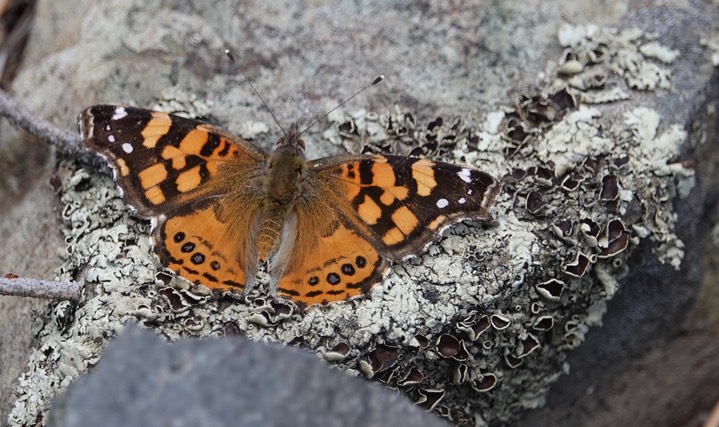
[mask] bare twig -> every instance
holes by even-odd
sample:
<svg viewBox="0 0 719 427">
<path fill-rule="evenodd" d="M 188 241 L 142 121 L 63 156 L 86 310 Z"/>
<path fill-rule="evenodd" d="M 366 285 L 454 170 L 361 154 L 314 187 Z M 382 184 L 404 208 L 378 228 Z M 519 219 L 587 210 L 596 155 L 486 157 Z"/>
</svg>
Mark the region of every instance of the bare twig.
<svg viewBox="0 0 719 427">
<path fill-rule="evenodd" d="M 25 47 L 35 14 L 35 3 L 31 2 L 14 2 L 13 6 L 4 1 L 0 13 L 4 19 L 3 30 L 7 32 L 6 37 L 0 47 L 0 72 L 2 75 L 0 82 L 2 88 L 8 87 L 14 76 L 20 63 L 20 59 Z"/>
<path fill-rule="evenodd" d="M 80 135 L 76 132 L 71 132 L 61 129 L 50 122 L 39 116 L 24 105 L 11 97 L 7 92 L 0 90 L 0 115 L 5 117 L 18 128 L 22 129 L 53 146 L 57 147 L 60 153 L 74 158 L 83 163 L 93 166 L 102 168 L 106 163 L 99 157 L 94 154 L 82 149 Z"/>
<path fill-rule="evenodd" d="M 81 289 L 79 284 L 74 282 L 59 282 L 39 279 L 27 278 L 0 278 L 0 294 L 16 296 L 41 298 L 59 300 L 69 300 L 78 301 L 81 296 Z"/>
</svg>

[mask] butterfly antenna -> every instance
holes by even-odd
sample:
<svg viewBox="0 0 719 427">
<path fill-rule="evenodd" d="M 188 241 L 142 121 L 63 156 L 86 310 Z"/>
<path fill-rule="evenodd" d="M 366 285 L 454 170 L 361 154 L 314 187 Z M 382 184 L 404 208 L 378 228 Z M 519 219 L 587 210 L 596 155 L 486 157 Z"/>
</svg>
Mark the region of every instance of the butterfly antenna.
<svg viewBox="0 0 719 427">
<path fill-rule="evenodd" d="M 343 106 L 357 96 L 374 85 L 378 84 L 384 80 L 384 75 L 378 75 L 372 82 L 355 93 L 327 112 L 315 119 L 312 123 L 299 133 L 300 136 L 305 132 L 311 128 L 321 120 L 339 108 Z"/>
<path fill-rule="evenodd" d="M 270 114 L 277 125 L 281 130 L 285 137 L 288 138 L 287 134 L 282 126 L 279 122 L 274 113 L 260 94 L 256 89 L 246 74 L 239 68 L 237 68 L 242 75 L 245 79 L 255 94 L 261 101 L 264 106 Z M 235 58 L 232 52 L 229 48 L 225 48 L 225 53 L 228 58 L 232 64 L 236 64 Z"/>
</svg>

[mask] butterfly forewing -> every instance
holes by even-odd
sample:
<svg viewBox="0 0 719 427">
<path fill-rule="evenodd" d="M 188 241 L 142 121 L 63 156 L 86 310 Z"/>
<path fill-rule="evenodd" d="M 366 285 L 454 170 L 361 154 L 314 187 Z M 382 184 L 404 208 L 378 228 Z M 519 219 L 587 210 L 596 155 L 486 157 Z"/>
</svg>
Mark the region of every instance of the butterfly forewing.
<svg viewBox="0 0 719 427">
<path fill-rule="evenodd" d="M 97 105 L 84 110 L 78 118 L 84 147 L 103 154 L 110 162 L 127 201 L 134 207 L 141 216 L 151 218 L 162 212 L 169 212 L 185 204 L 222 193 L 222 186 L 209 184 L 221 183 L 217 176 L 220 166 L 225 163 L 242 164 L 245 170 L 249 171 L 260 169 L 267 156 L 263 151 L 211 125 L 161 112 L 111 105 Z"/>
<path fill-rule="evenodd" d="M 427 244 L 439 236 L 440 231 L 447 226 L 463 219 L 488 220 L 488 210 L 492 206 L 500 188 L 499 183 L 491 176 L 475 169 L 418 158 L 380 155 L 321 159 L 310 164 L 312 172 L 318 176 L 317 180 L 334 183 L 329 187 L 336 197 L 343 198 L 343 203 L 338 203 L 348 223 L 355 223 L 366 231 L 381 253 L 393 260 L 398 260 L 421 252 Z"/>
</svg>

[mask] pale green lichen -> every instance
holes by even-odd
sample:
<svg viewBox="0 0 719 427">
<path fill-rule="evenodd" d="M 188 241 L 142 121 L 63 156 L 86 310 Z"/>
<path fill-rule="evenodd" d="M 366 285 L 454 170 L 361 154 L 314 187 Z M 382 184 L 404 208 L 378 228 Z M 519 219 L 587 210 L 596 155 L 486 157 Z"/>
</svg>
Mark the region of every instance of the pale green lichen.
<svg viewBox="0 0 719 427">
<path fill-rule="evenodd" d="M 704 47 L 709 50 L 710 56 L 710 60 L 713 66 L 719 66 L 719 35 L 715 31 L 712 35 L 703 37 L 700 38 L 700 44 Z"/>
<path fill-rule="evenodd" d="M 155 104 L 151 108 L 154 110 L 172 113 L 187 118 L 196 119 L 209 116 L 213 109 L 213 102 L 198 98 L 197 94 L 176 86 L 172 86 L 163 90 Z"/>
</svg>

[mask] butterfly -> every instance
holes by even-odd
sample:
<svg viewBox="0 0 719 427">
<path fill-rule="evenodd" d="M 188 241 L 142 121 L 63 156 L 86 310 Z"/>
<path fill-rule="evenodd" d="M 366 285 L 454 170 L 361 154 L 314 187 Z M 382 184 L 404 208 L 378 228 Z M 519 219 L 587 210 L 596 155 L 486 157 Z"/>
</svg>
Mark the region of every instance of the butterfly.
<svg viewBox="0 0 719 427">
<path fill-rule="evenodd" d="M 328 157 L 309 161 L 304 156 L 305 145 L 295 123 L 277 142 L 271 155 L 251 143 L 210 124 L 161 112 L 116 105 L 95 105 L 84 110 L 77 118 L 84 147 L 108 159 L 124 198 L 139 217 L 152 220 L 152 246 L 162 266 L 189 281 L 219 291 L 245 291 L 252 289 L 259 266 L 267 264 L 272 294 L 304 306 L 340 301 L 366 294 L 374 284 L 382 281 L 391 263 L 419 254 L 450 225 L 464 219 L 486 220 L 500 188 L 498 181 L 480 170 L 420 158 L 388 155 L 352 155 Z"/>
</svg>

